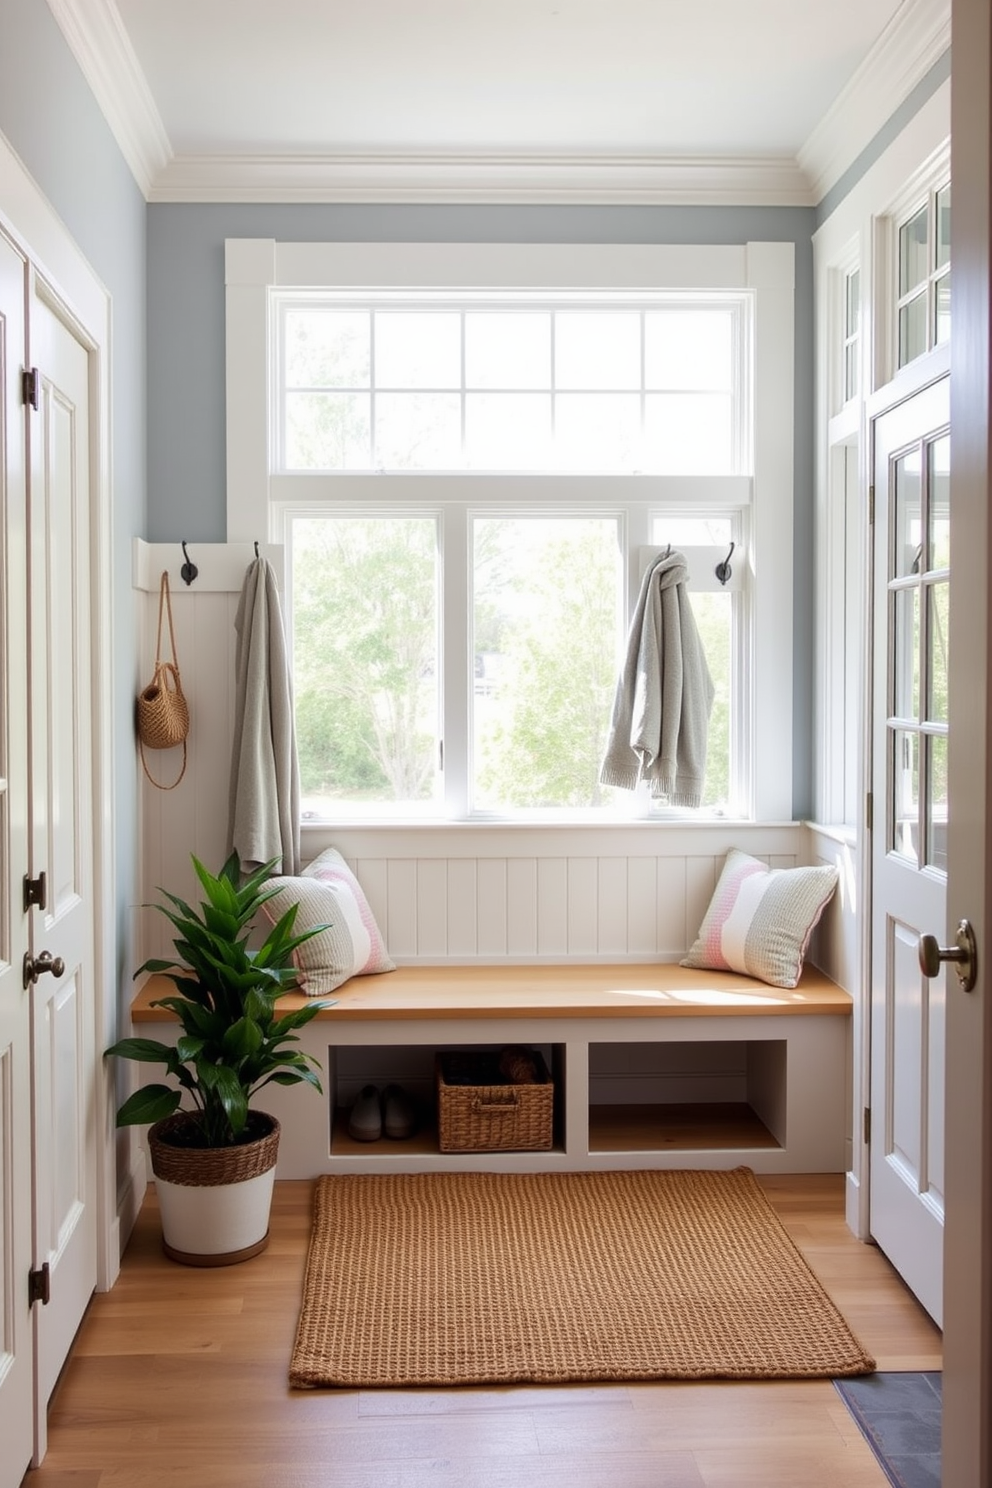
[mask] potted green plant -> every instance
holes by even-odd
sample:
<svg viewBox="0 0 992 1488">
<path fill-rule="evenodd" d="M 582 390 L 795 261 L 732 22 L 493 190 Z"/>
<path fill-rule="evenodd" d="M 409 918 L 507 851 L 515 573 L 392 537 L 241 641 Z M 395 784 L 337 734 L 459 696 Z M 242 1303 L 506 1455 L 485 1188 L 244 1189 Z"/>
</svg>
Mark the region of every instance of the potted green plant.
<svg viewBox="0 0 992 1488">
<path fill-rule="evenodd" d="M 150 1124 L 149 1147 L 162 1216 L 163 1246 L 172 1259 L 198 1265 L 228 1264 L 258 1253 L 266 1244 L 280 1128 L 275 1118 L 252 1107 L 253 1098 L 268 1084 L 291 1085 L 302 1082 L 322 1091 L 313 1058 L 297 1048 L 296 1031 L 329 1004 L 319 1001 L 291 1011 L 277 1011 L 277 997 L 298 987 L 293 951 L 325 926 L 294 936 L 295 904 L 274 924 L 258 949 L 250 949 L 251 928 L 260 909 L 277 891 L 264 888 L 275 864 L 266 864 L 241 883 L 238 856 L 232 855 L 216 877 L 194 856 L 192 862 L 207 899 L 196 909 L 168 891 L 160 890 L 168 903 L 154 906 L 174 925 L 177 960 L 148 959 L 135 973 L 165 973 L 177 991 L 154 1002 L 177 1016 L 181 1030 L 175 1045 L 144 1038 L 123 1038 L 105 1050 L 108 1056 L 164 1065 L 172 1084 L 145 1084 L 125 1100 L 117 1112 L 117 1126 Z"/>
</svg>

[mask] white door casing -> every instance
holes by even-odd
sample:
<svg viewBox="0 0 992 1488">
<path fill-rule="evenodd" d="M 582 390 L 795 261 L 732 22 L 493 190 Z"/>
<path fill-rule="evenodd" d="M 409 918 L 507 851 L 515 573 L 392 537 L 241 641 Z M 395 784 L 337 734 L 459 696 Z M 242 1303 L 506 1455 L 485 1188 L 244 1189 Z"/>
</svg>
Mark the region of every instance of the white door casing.
<svg viewBox="0 0 992 1488">
<path fill-rule="evenodd" d="M 918 937 L 945 923 L 947 871 L 948 638 L 950 510 L 949 383 L 945 377 L 873 420 L 875 513 L 873 559 L 872 797 L 873 801 L 872 868 L 870 1227 L 874 1238 L 939 1325 L 942 1315 L 946 971 L 928 981 L 919 963 Z"/>
<path fill-rule="evenodd" d="M 26 456 L 25 419 L 20 393 L 20 376 L 25 354 L 25 290 L 27 266 L 21 254 L 0 231 L 0 597 L 0 676 L 4 680 L 0 696 L 0 1440 L 5 1444 L 0 1463 L 0 1483 L 18 1484 L 29 1463 L 33 1447 L 33 1345 L 27 1281 L 32 1259 L 30 1053 L 29 1000 L 23 988 L 22 965 L 28 946 L 28 917 L 24 909 L 24 877 L 28 862 L 27 777 L 27 735 L 23 725 L 27 707 L 26 608 Z"/>
<path fill-rule="evenodd" d="M 48 953 L 65 964 L 63 974 L 42 974 L 31 988 L 33 1103 L 35 1267 L 49 1266 L 51 1303 L 34 1308 L 39 1431 L 44 1431 L 44 1410 L 96 1282 L 96 1102 L 94 919 L 90 609 L 90 483 L 89 350 L 67 316 L 34 280 L 29 309 L 31 359 L 40 371 L 40 408 L 30 416 L 29 545 L 29 733 L 31 749 L 29 803 L 32 877 L 46 874 L 46 904 L 32 910 L 32 954 Z"/>
</svg>

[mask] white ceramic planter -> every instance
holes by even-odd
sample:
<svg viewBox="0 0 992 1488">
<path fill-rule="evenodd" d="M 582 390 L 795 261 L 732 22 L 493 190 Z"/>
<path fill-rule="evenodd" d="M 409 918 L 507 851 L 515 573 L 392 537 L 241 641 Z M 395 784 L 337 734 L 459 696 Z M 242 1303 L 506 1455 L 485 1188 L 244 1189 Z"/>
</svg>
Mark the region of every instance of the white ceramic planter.
<svg viewBox="0 0 992 1488">
<path fill-rule="evenodd" d="M 256 1255 L 266 1247 L 280 1131 L 278 1122 L 260 1112 L 249 1116 L 258 1139 L 226 1148 L 207 1149 L 185 1146 L 175 1140 L 188 1119 L 179 1113 L 154 1125 L 149 1131 L 149 1145 L 161 1216 L 164 1250 L 171 1259 L 197 1267 L 233 1264 Z"/>
<path fill-rule="evenodd" d="M 217 1265 L 234 1263 L 259 1253 L 267 1243 L 270 1211 L 275 1174 L 275 1168 L 242 1182 L 209 1187 L 193 1187 L 155 1178 L 160 1207 L 164 1249 L 170 1258 L 192 1265 Z"/>
</svg>

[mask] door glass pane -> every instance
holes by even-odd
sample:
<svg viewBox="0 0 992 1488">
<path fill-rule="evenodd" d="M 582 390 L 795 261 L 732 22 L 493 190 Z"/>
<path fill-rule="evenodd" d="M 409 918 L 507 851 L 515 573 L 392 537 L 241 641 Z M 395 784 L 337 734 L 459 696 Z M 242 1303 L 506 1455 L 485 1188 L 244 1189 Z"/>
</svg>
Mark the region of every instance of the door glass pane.
<svg viewBox="0 0 992 1488">
<path fill-rule="evenodd" d="M 927 800 L 927 843 L 926 864 L 947 871 L 947 746 L 948 742 L 946 734 L 928 737 L 929 764 Z"/>
<path fill-rule="evenodd" d="M 434 517 L 300 517 L 292 522 L 292 602 L 294 681 L 303 816 L 322 820 L 357 814 L 413 814 L 431 809 L 439 784 L 438 760 L 439 716 L 437 531 Z"/>
<path fill-rule="evenodd" d="M 621 638 L 621 566 L 617 519 L 610 517 L 529 518 L 492 516 L 473 520 L 473 805 L 476 810 L 497 811 L 527 808 L 601 808 L 624 795 L 599 785 L 599 770 L 611 715 Z"/>
<path fill-rule="evenodd" d="M 948 718 L 948 632 L 949 610 L 949 584 L 942 582 L 927 586 L 929 613 L 930 664 L 929 669 L 929 691 L 927 716 L 930 721 L 946 722 Z"/>
<path fill-rule="evenodd" d="M 949 568 L 950 557 L 950 436 L 946 435 L 928 445 L 929 477 L 929 551 L 928 568 L 932 570 Z"/>
<path fill-rule="evenodd" d="M 893 699 L 892 713 L 899 718 L 916 721 L 920 716 L 920 670 L 921 648 L 920 621 L 920 592 L 918 587 L 896 591 L 893 595 L 894 657 Z"/>
<path fill-rule="evenodd" d="M 920 573 L 922 565 L 922 543 L 923 539 L 921 505 L 922 500 L 920 451 L 914 449 L 897 459 L 894 470 L 895 508 L 894 550 L 892 577 L 903 577 Z"/>
<path fill-rule="evenodd" d="M 505 312 L 467 312 L 465 319 L 466 386 L 475 389 L 548 389 L 551 381 L 551 316 L 545 313 Z"/>
<path fill-rule="evenodd" d="M 919 735 L 915 732 L 896 729 L 891 731 L 892 798 L 892 811 L 889 834 L 890 850 L 908 859 L 915 865 L 919 865 Z"/>
<path fill-rule="evenodd" d="M 641 318 L 638 312 L 586 312 L 560 312 L 555 316 L 554 385 L 560 389 L 639 389 L 641 381 Z"/>
<path fill-rule="evenodd" d="M 899 309 L 899 366 L 903 366 L 927 351 L 927 294 L 921 293 Z"/>
<path fill-rule="evenodd" d="M 899 299 L 927 279 L 929 269 L 927 246 L 927 207 L 923 206 L 899 231 Z"/>
<path fill-rule="evenodd" d="M 461 316 L 456 312 L 404 312 L 382 311 L 375 314 L 375 386 L 382 388 L 417 388 L 458 389 L 461 385 Z"/>
</svg>

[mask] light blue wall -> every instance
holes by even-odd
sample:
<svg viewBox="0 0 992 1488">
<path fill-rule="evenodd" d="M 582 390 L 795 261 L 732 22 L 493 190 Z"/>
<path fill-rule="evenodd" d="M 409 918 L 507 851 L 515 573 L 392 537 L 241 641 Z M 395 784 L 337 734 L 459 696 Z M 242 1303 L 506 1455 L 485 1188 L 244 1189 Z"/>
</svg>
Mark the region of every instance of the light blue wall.
<svg viewBox="0 0 992 1488">
<path fill-rule="evenodd" d="M 811 803 L 813 504 L 813 378 L 812 209 L 767 208 L 235 205 L 153 204 L 149 209 L 148 246 L 149 539 L 156 541 L 223 541 L 226 535 L 224 306 L 224 240 L 229 237 L 268 237 L 284 241 L 508 242 L 595 243 L 741 243 L 749 241 L 790 241 L 796 245 L 795 533 L 794 803 L 797 816 L 808 815 Z"/>
<path fill-rule="evenodd" d="M 136 881 L 136 792 L 133 705 L 137 667 L 131 579 L 131 539 L 144 533 L 146 517 L 146 204 L 47 5 L 38 0 L 0 0 L 0 130 L 48 199 L 112 297 L 112 412 L 114 676 L 115 801 L 119 988 L 130 984 L 130 910 Z"/>
</svg>

